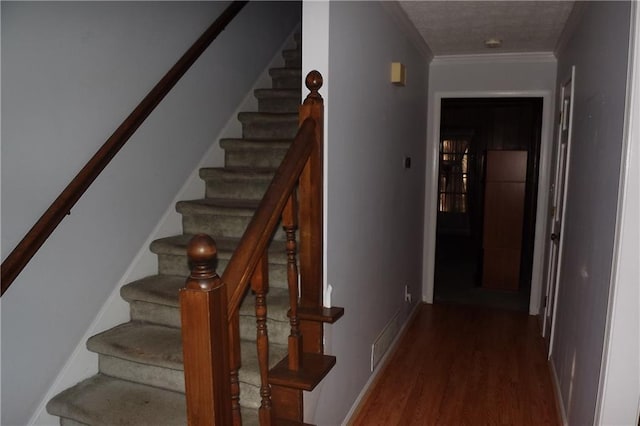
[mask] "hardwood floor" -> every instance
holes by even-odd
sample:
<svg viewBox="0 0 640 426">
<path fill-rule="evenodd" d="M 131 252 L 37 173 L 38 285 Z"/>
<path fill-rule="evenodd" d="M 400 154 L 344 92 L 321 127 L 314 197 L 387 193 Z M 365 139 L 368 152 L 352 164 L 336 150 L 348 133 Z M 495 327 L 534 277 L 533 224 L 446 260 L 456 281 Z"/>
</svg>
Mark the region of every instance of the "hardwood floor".
<svg viewBox="0 0 640 426">
<path fill-rule="evenodd" d="M 522 313 L 467 306 L 425 304 L 421 306 L 413 322 L 352 420 L 352 425 L 559 425 L 552 384 L 543 345 L 535 318 Z"/>
</svg>

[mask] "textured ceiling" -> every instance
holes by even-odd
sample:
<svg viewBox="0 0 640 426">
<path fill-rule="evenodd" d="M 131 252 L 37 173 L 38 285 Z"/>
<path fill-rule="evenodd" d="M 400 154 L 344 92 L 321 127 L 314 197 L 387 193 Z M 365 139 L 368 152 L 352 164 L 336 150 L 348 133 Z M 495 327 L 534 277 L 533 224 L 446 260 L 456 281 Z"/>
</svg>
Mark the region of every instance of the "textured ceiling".
<svg viewBox="0 0 640 426">
<path fill-rule="evenodd" d="M 573 1 L 399 1 L 401 6 L 435 55 L 449 55 L 516 52 L 546 52 L 553 51 L 573 6 Z M 484 41 L 490 38 L 503 40 L 502 47 L 490 49 L 484 46 Z"/>
</svg>

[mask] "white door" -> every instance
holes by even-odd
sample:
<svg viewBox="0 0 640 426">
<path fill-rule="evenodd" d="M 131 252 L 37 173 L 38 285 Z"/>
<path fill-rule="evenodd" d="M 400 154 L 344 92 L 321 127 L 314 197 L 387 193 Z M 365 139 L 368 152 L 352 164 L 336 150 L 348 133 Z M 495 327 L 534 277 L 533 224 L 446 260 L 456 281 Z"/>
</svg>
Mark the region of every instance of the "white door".
<svg viewBox="0 0 640 426">
<path fill-rule="evenodd" d="M 558 143 L 556 153 L 555 177 L 551 190 L 551 204 L 550 215 L 551 223 L 549 237 L 549 245 L 547 264 L 547 285 L 545 310 L 543 324 L 543 336 L 549 339 L 549 356 L 553 345 L 553 324 L 555 316 L 555 309 L 560 277 L 560 265 L 562 258 L 562 231 L 567 189 L 566 185 L 569 172 L 568 159 L 570 155 L 573 101 L 573 85 L 575 78 L 575 67 L 572 67 L 572 77 L 561 86 L 560 108 L 561 112 L 558 133 Z"/>
</svg>

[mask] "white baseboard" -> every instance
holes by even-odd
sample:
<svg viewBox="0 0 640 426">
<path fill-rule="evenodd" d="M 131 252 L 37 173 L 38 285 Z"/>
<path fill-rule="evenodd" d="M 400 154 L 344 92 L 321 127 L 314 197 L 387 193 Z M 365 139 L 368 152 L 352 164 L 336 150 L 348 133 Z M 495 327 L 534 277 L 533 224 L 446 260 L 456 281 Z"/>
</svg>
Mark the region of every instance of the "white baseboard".
<svg viewBox="0 0 640 426">
<path fill-rule="evenodd" d="M 282 50 L 291 46 L 293 31 L 258 78 L 219 134 L 211 140 L 215 141 L 174 198 L 149 237 L 144 243 L 83 336 L 38 405 L 27 424 L 35 426 L 58 425 L 60 419 L 47 413 L 46 405 L 55 395 L 98 372 L 98 356 L 86 349 L 86 341 L 92 336 L 129 320 L 129 305 L 120 296 L 120 287 L 139 278 L 157 273 L 157 257 L 148 249 L 151 242 L 157 239 L 182 233 L 181 216 L 175 210 L 175 204 L 179 201 L 204 197 L 205 186 L 199 175 L 199 169 L 203 167 L 219 167 L 224 165 L 224 152 L 219 146 L 218 141 L 222 138 L 241 137 L 241 125 L 237 118 L 238 112 L 257 110 L 257 101 L 253 94 L 255 89 L 260 88 L 271 87 L 271 78 L 268 72 L 270 68 L 285 66 L 281 54 Z"/>
<path fill-rule="evenodd" d="M 412 309 L 399 332 L 384 355 L 380 360 L 376 368 L 367 381 L 342 422 L 342 426 L 349 424 L 353 415 L 356 413 L 361 403 L 367 395 L 369 390 L 376 381 L 380 374 L 385 368 L 392 355 L 394 354 L 397 347 L 402 338 L 405 334 L 409 325 L 411 324 L 419 309 L 422 303 L 418 301 Z"/>
<path fill-rule="evenodd" d="M 561 392 L 560 388 L 559 381 L 555 367 L 552 360 L 548 360 L 548 364 L 552 379 L 555 399 L 558 412 L 561 418 L 562 424 L 563 426 L 567 426 L 568 422 L 564 405 L 561 396 Z"/>
</svg>

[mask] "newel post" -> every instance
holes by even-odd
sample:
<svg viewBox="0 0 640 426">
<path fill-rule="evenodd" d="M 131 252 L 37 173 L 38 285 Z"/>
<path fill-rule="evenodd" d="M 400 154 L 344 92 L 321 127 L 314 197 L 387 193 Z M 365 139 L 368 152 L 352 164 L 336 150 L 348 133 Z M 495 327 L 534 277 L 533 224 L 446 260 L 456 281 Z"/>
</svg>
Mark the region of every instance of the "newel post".
<svg viewBox="0 0 640 426">
<path fill-rule="evenodd" d="M 187 251 L 192 270 L 184 288 L 180 292 L 184 368 L 188 424 L 193 426 L 204 425 L 231 425 L 231 399 L 228 341 L 227 300 L 226 287 L 215 271 L 216 247 L 212 238 L 202 233 L 193 237 L 188 246 Z"/>
<path fill-rule="evenodd" d="M 322 308 L 323 272 L 323 141 L 324 111 L 323 98 L 318 92 L 323 83 L 322 75 L 315 70 L 306 75 L 305 83 L 310 92 L 299 109 L 299 120 L 300 124 L 308 118 L 312 118 L 316 122 L 314 147 L 301 176 L 299 184 L 299 228 L 300 248 L 299 255 L 301 284 L 300 289 L 300 308 Z M 322 322 L 300 321 L 300 331 L 303 336 L 302 343 L 304 352 L 317 353 L 323 353 L 323 326 Z"/>
</svg>

